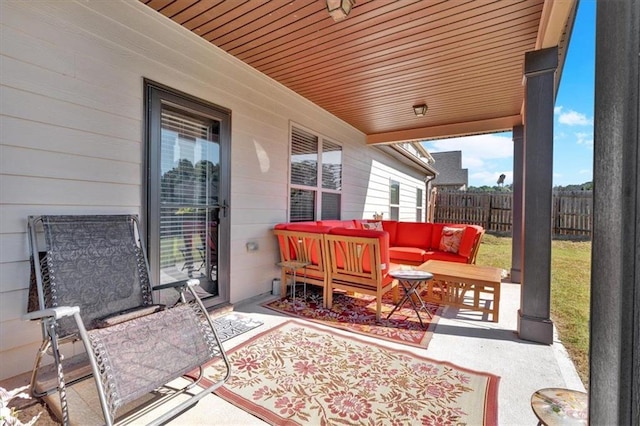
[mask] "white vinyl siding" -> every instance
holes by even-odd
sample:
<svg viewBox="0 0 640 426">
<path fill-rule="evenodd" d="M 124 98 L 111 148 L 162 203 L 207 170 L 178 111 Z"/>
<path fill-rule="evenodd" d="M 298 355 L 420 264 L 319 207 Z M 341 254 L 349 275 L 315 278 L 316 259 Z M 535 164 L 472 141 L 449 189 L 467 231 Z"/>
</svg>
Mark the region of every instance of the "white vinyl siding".
<svg viewBox="0 0 640 426">
<path fill-rule="evenodd" d="M 144 165 L 143 84 L 144 77 L 232 111 L 231 162 L 230 303 L 235 303 L 271 291 L 271 280 L 280 273 L 275 264 L 278 249 L 271 231 L 274 224 L 289 220 L 290 125 L 293 121 L 341 143 L 341 166 L 340 190 L 326 188 L 325 193 L 340 194 L 341 218 L 371 218 L 375 210 L 388 217 L 388 184 L 390 177 L 401 183 L 400 219 L 411 220 L 415 215 L 415 193 L 410 192 L 424 181 L 420 174 L 367 144 L 364 134 L 137 1 L 61 1 L 39 2 L 0 1 L 0 23 L 2 27 L 0 89 L 0 279 L 0 380 L 30 370 L 40 341 L 39 325 L 21 320 L 27 305 L 29 274 L 26 219 L 31 214 L 86 214 L 129 213 L 142 214 Z M 247 252 L 246 242 L 258 242 L 259 251 Z M 335 199 L 325 199 L 327 208 L 335 208 Z"/>
<path fill-rule="evenodd" d="M 390 197 L 390 179 L 398 181 L 401 185 L 399 211 L 399 219 L 403 221 L 415 221 L 415 210 L 416 188 L 425 188 L 424 177 L 419 172 L 412 170 L 375 148 L 364 151 L 353 152 L 345 148 L 343 181 L 344 179 L 343 218 L 354 217 L 368 219 L 373 219 L 374 214 L 383 213 L 383 219 L 390 219 L 389 203 Z"/>
</svg>

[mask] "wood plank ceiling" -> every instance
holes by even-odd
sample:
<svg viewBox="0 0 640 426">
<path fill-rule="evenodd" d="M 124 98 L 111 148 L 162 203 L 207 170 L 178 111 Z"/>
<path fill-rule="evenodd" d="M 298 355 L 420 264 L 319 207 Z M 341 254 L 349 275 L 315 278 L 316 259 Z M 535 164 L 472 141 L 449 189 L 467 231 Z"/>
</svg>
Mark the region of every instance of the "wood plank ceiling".
<svg viewBox="0 0 640 426">
<path fill-rule="evenodd" d="M 356 0 L 356 5 L 346 19 L 335 23 L 326 11 L 325 0 L 140 0 L 147 5 L 315 103 L 375 139 L 384 142 L 440 136 L 438 129 L 444 128 L 448 135 L 500 130 L 521 122 L 520 114 L 523 103 L 522 71 L 525 51 L 535 50 L 545 0 L 458 0 L 452 1 L 426 0 Z M 429 106 L 425 117 L 415 117 L 411 106 L 423 103 Z"/>
</svg>

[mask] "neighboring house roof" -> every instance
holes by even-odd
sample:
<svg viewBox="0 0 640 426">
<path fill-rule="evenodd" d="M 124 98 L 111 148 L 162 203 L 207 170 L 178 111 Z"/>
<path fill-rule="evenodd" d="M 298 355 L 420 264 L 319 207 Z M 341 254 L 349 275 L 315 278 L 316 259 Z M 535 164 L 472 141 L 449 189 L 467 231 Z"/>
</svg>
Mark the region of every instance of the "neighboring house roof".
<svg viewBox="0 0 640 426">
<path fill-rule="evenodd" d="M 445 186 L 466 187 L 468 184 L 468 169 L 463 169 L 461 166 L 462 151 L 450 151 L 446 152 L 430 153 L 434 161 L 434 166 L 438 173 L 432 184 L 435 186 Z"/>
</svg>

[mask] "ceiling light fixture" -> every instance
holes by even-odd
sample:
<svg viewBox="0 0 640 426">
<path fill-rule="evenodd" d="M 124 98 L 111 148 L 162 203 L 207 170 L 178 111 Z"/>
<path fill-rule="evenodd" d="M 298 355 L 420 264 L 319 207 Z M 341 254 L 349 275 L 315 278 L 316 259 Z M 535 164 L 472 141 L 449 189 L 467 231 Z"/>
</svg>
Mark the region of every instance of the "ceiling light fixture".
<svg viewBox="0 0 640 426">
<path fill-rule="evenodd" d="M 329 13 L 335 22 L 340 21 L 347 17 L 355 3 L 355 0 L 326 0 L 327 9 Z"/>
<path fill-rule="evenodd" d="M 425 116 L 428 108 L 429 107 L 425 104 L 421 104 L 419 105 L 415 105 L 413 106 L 413 110 L 416 116 L 420 117 Z"/>
</svg>

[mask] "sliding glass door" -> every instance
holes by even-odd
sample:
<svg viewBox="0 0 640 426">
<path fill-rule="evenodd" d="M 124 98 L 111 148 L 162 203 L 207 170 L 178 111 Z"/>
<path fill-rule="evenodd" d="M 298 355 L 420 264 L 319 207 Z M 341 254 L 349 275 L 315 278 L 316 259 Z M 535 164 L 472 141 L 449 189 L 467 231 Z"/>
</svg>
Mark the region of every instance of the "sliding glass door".
<svg viewBox="0 0 640 426">
<path fill-rule="evenodd" d="M 149 120 L 148 135 L 148 150 L 147 206 L 149 255 L 154 282 L 161 284 L 184 281 L 193 278 L 199 279 L 201 295 L 210 306 L 228 301 L 228 248 L 229 213 L 228 209 L 229 187 L 229 113 L 206 103 L 149 83 L 147 87 Z"/>
</svg>

